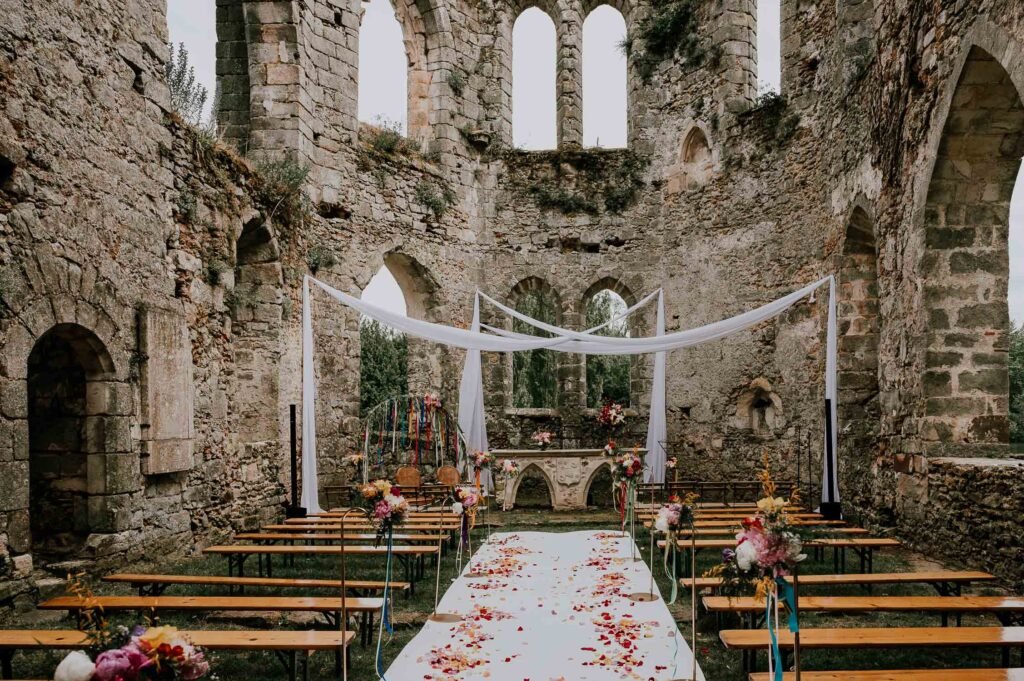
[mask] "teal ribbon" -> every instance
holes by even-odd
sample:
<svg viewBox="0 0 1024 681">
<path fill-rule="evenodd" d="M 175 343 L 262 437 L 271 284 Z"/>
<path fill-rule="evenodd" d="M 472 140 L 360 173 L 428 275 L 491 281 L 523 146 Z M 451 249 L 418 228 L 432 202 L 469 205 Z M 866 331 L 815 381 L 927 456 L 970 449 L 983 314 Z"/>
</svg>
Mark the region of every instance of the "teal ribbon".
<svg viewBox="0 0 1024 681">
<path fill-rule="evenodd" d="M 381 681 L 385 681 L 382 650 L 383 646 L 383 635 L 385 628 L 391 636 L 395 633 L 389 617 L 390 583 L 392 571 L 393 541 L 393 527 L 389 524 L 386 529 L 387 535 L 386 568 L 384 581 L 383 602 L 379 627 L 375 664 L 378 677 Z"/>
<path fill-rule="evenodd" d="M 678 595 L 677 562 L 677 540 L 674 531 L 668 531 L 666 537 L 665 549 L 663 565 L 665 573 L 671 584 L 671 598 L 668 604 L 670 605 L 676 602 Z M 672 560 L 671 571 L 668 564 L 669 554 L 671 554 Z M 651 530 L 654 531 L 653 524 Z"/>
<path fill-rule="evenodd" d="M 793 586 L 783 576 L 776 577 L 776 582 L 779 592 L 789 611 L 788 625 L 790 632 L 795 633 L 799 632 L 799 625 L 798 614 L 795 599 L 795 592 Z"/>
<path fill-rule="evenodd" d="M 777 598 L 775 594 L 768 594 L 766 598 L 766 614 L 765 616 L 769 633 L 770 643 L 770 653 L 775 661 L 773 681 L 783 681 L 783 662 L 774 626 L 773 609 L 773 604 L 777 603 Z"/>
</svg>

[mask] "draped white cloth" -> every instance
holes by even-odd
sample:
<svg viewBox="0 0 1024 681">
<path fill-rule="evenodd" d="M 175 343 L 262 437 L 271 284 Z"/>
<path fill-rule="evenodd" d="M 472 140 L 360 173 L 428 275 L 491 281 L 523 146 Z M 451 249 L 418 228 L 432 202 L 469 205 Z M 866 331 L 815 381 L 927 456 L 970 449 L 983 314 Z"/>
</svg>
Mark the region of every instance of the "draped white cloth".
<svg viewBox="0 0 1024 681">
<path fill-rule="evenodd" d="M 303 432 L 302 455 L 303 468 L 302 503 L 308 509 L 319 508 L 316 499 L 315 380 L 312 358 L 312 330 L 309 283 L 314 283 L 329 296 L 364 315 L 410 335 L 468 351 L 460 388 L 459 421 L 471 450 L 487 451 L 480 352 L 514 352 L 548 348 L 561 352 L 604 355 L 627 355 L 655 353 L 649 428 L 647 437 L 649 480 L 664 480 L 664 443 L 667 438 L 666 403 L 666 353 L 672 350 L 694 346 L 726 337 L 777 316 L 824 285 L 829 284 L 829 303 L 827 332 L 825 398 L 830 401 L 831 437 L 824 450 L 831 455 L 823 467 L 827 481 L 823 486 L 823 501 L 839 501 L 836 454 L 838 450 L 836 353 L 837 345 L 835 280 L 829 275 L 779 299 L 733 317 L 692 329 L 665 334 L 663 292 L 656 291 L 628 310 L 628 315 L 658 295 L 657 334 L 649 337 L 613 337 L 594 335 L 601 327 L 582 332 L 567 330 L 533 319 L 483 295 L 486 300 L 517 319 L 554 335 L 541 338 L 485 326 L 480 323 L 479 296 L 475 299 L 473 325 L 469 330 L 409 318 L 373 305 L 342 292 L 309 276 L 304 279 L 303 294 Z"/>
</svg>

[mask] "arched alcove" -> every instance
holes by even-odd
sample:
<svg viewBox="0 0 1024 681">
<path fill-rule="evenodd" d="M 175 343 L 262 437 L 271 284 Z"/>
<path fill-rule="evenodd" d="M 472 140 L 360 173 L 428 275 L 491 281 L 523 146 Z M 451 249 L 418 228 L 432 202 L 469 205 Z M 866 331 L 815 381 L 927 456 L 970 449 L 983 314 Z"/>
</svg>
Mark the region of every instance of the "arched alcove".
<svg viewBox="0 0 1024 681">
<path fill-rule="evenodd" d="M 769 439 L 774 437 L 776 432 L 785 424 L 781 397 L 774 391 L 769 381 L 762 377 L 754 380 L 745 388 L 741 390 L 737 399 L 736 414 L 734 418 L 734 427 L 749 431 L 755 436 L 762 439 Z"/>
<path fill-rule="evenodd" d="M 987 52 L 975 46 L 970 50 L 951 101 L 928 190 L 924 214 L 925 252 L 921 267 L 928 329 L 923 388 L 925 413 L 923 438 L 943 442 L 1006 443 L 1009 437 L 1008 416 L 1009 383 L 1007 357 L 1009 318 L 1007 303 L 1009 204 L 1024 148 L 1024 105 L 1007 71 Z"/>
<path fill-rule="evenodd" d="M 555 25 L 550 16 L 537 7 L 529 7 L 517 17 L 512 29 L 512 118 L 513 146 L 528 149 L 551 149 L 557 147 L 557 106 L 556 102 L 557 56 L 557 42 Z"/>
<path fill-rule="evenodd" d="M 28 357 L 27 385 L 29 432 L 29 483 L 30 519 L 33 553 L 42 561 L 79 557 L 94 524 L 90 515 L 90 494 L 102 491 L 101 481 L 90 479 L 89 470 L 105 471 L 104 457 L 122 452 L 107 452 L 105 447 L 119 427 L 127 428 L 126 417 L 106 415 L 104 406 L 114 375 L 113 362 L 103 343 L 94 333 L 77 324 L 59 324 L 40 336 Z"/>
<path fill-rule="evenodd" d="M 627 146 L 628 133 L 627 64 L 625 55 L 620 46 L 626 37 L 626 22 L 621 12 L 610 5 L 599 5 L 587 15 L 583 25 L 582 37 L 583 43 L 582 73 L 583 95 L 583 145 L 610 148 L 623 148 Z"/>
<path fill-rule="evenodd" d="M 614 507 L 614 499 L 612 487 L 613 482 L 610 467 L 606 465 L 602 465 L 592 473 L 586 485 L 585 501 L 587 506 L 605 509 Z"/>
<path fill-rule="evenodd" d="M 551 481 L 541 468 L 535 464 L 531 464 L 525 467 L 516 479 L 514 492 L 512 497 L 516 508 L 534 509 L 551 509 L 553 505 L 552 501 L 554 497 L 554 487 Z"/>
<path fill-rule="evenodd" d="M 363 415 L 371 408 L 389 398 L 409 394 L 408 340 L 405 334 L 364 316 L 360 321 L 360 410 Z M 362 299 L 374 305 L 405 316 L 408 311 L 406 299 L 400 286 L 389 267 L 385 264 L 374 276 L 363 292 Z"/>
<path fill-rule="evenodd" d="M 704 132 L 700 127 L 694 126 L 684 138 L 680 154 L 680 164 L 683 176 L 683 189 L 694 189 L 704 185 L 711 177 L 713 172 L 712 161 L 712 154 L 708 140 Z"/>
<path fill-rule="evenodd" d="M 857 205 L 850 215 L 843 244 L 838 283 L 838 348 L 839 422 L 845 425 L 842 441 L 852 456 L 859 452 L 867 452 L 872 438 L 878 431 L 879 413 L 878 354 L 879 332 L 879 309 L 876 237 L 873 222 L 865 210 Z"/>
<path fill-rule="evenodd" d="M 548 348 L 522 352 L 511 353 L 510 366 L 511 382 L 511 406 L 515 408 L 536 409 L 555 409 L 559 403 L 558 354 Z M 509 294 L 509 306 L 532 318 L 549 324 L 560 325 L 561 301 L 556 291 L 544 280 L 534 277 L 530 277 L 518 283 Z M 546 337 L 551 335 L 514 318 L 510 325 L 514 332 Z"/>
</svg>

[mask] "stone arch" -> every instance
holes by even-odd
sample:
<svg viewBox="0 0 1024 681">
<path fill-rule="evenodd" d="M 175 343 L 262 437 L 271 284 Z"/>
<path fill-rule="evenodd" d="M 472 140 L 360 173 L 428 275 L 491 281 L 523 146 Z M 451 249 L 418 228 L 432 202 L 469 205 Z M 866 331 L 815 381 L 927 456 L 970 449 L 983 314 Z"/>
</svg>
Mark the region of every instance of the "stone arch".
<svg viewBox="0 0 1024 681">
<path fill-rule="evenodd" d="M 244 223 L 235 243 L 235 262 L 233 283 L 226 300 L 232 316 L 232 344 L 236 374 L 237 411 L 239 415 L 238 432 L 243 444 L 274 441 L 279 437 L 280 361 L 281 354 L 280 339 L 283 315 L 283 277 L 277 240 L 269 224 L 259 215 Z"/>
<path fill-rule="evenodd" d="M 553 6 L 534 3 L 518 9 L 509 29 L 510 59 L 507 68 L 508 81 L 511 85 L 510 112 L 513 146 L 524 146 L 529 149 L 543 149 L 548 147 L 539 145 L 536 141 L 523 136 L 523 129 L 533 129 L 542 124 L 538 117 L 543 116 L 544 121 L 541 127 L 546 131 L 548 125 L 554 123 L 556 134 L 555 147 L 560 144 L 563 136 L 562 105 L 566 84 L 564 71 L 560 68 L 564 33 L 560 16 L 552 12 Z M 554 38 L 555 56 L 553 63 L 543 65 L 543 69 L 530 73 L 528 77 L 517 77 L 512 68 L 517 50 L 546 51 L 550 45 L 549 38 Z M 522 23 L 527 13 L 540 11 L 551 20 L 550 29 L 545 25 L 541 35 L 539 26 L 528 36 L 523 34 Z M 538 118 L 533 124 L 523 123 L 522 118 L 526 109 L 532 109 L 529 113 Z M 554 91 L 547 89 L 549 80 L 554 75 Z"/>
<path fill-rule="evenodd" d="M 626 148 L 629 142 L 629 72 L 628 58 L 623 55 L 619 42 L 609 30 L 612 22 L 621 23 L 622 40 L 628 37 L 627 19 L 624 13 L 610 3 L 600 3 L 581 15 L 583 19 L 581 33 L 581 54 L 579 73 L 581 90 L 583 133 L 583 143 L 587 146 L 611 148 Z M 604 128 L 611 138 L 602 140 L 598 128 L 602 119 L 615 124 Z"/>
<path fill-rule="evenodd" d="M 596 506 L 600 508 L 609 508 L 613 507 L 612 489 L 612 479 L 610 466 L 606 465 L 600 465 L 593 470 L 589 476 L 583 489 L 582 507 Z M 606 490 L 604 487 L 604 482 L 607 478 L 608 486 Z M 600 483 L 598 490 L 594 487 L 596 483 Z"/>
<path fill-rule="evenodd" d="M 694 122 L 681 139 L 677 156 L 666 169 L 666 193 L 676 194 L 704 186 L 713 177 L 715 164 L 715 153 L 709 142 L 710 137 L 708 128 L 701 123 Z"/>
<path fill-rule="evenodd" d="M 1008 442 L 1008 377 L 1007 354 L 1009 319 L 1007 306 L 1009 202 L 1024 150 L 1024 105 L 1016 82 L 990 51 L 976 45 L 968 48 L 956 84 L 950 95 L 925 196 L 923 216 L 924 256 L 921 261 L 928 332 L 923 382 L 924 414 L 923 438 L 939 442 L 1002 444 Z"/>
<path fill-rule="evenodd" d="M 525 352 L 507 353 L 507 377 L 506 386 L 507 406 L 516 409 L 533 409 L 550 410 L 557 409 L 562 391 L 558 375 L 558 367 L 564 363 L 566 355 L 546 349 Z M 562 298 L 554 287 L 546 280 L 536 276 L 529 276 L 519 281 L 511 290 L 508 297 L 509 306 L 530 316 L 558 326 L 562 325 Z M 519 386 L 520 376 L 531 374 L 550 376 L 550 383 L 545 383 L 539 395 L 528 396 Z M 506 318 L 506 324 L 514 331 L 542 336 L 549 335 L 517 320 Z"/>
<path fill-rule="evenodd" d="M 770 382 L 766 378 L 760 377 L 751 382 L 748 386 L 741 390 L 737 399 L 736 413 L 733 425 L 740 429 L 749 431 L 755 436 L 762 439 L 773 439 L 777 430 L 784 426 L 785 422 L 781 397 L 774 391 Z"/>
<path fill-rule="evenodd" d="M 27 485 L 32 552 L 37 560 L 45 561 L 84 557 L 91 533 L 111 531 L 117 524 L 109 515 L 129 515 L 127 492 L 137 488 L 140 474 L 138 457 L 131 452 L 130 425 L 123 400 L 124 392 L 116 381 L 117 369 L 106 345 L 94 332 L 76 323 L 58 323 L 38 337 L 26 360 L 28 474 Z"/>
<path fill-rule="evenodd" d="M 536 480 L 542 480 L 547 489 L 547 507 L 553 507 L 555 498 L 555 485 L 547 473 L 541 466 L 536 463 L 529 463 L 514 480 L 510 498 L 515 505 L 521 506 L 525 505 L 519 503 L 519 494 L 525 481 L 527 484 L 527 489 L 533 491 L 533 484 L 529 481 Z"/>
<path fill-rule="evenodd" d="M 587 314 L 590 303 L 596 295 L 607 289 L 622 298 L 627 308 L 636 304 L 637 300 L 632 290 L 618 278 L 605 275 L 590 285 L 584 293 L 580 301 L 581 314 L 584 321 L 582 327 L 590 328 Z M 628 363 L 629 383 L 628 406 L 634 406 L 638 401 L 639 386 L 643 355 L 632 356 L 607 356 L 601 358 L 607 361 Z M 597 356 L 585 355 L 583 359 L 583 370 L 580 382 L 582 389 L 582 404 L 587 407 L 595 408 L 601 405 L 595 405 L 588 391 L 588 370 Z M 630 336 L 639 337 L 643 335 L 643 327 L 644 311 L 639 311 L 628 318 L 628 332 Z"/>
</svg>

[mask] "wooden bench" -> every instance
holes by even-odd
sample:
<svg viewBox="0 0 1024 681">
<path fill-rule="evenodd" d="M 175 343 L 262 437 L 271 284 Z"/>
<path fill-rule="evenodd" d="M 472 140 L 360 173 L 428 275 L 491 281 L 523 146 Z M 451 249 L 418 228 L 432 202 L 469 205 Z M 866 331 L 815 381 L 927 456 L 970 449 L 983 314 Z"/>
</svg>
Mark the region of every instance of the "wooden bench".
<svg viewBox="0 0 1024 681">
<path fill-rule="evenodd" d="M 269 524 L 262 527 L 262 531 L 275 532 L 325 532 L 341 530 L 341 524 Z M 400 531 L 408 533 L 421 533 L 425 532 L 436 533 L 450 533 L 458 529 L 458 525 L 453 525 L 438 523 L 426 523 L 424 524 L 407 524 L 397 527 Z M 366 533 L 375 529 L 370 523 L 345 523 L 345 532 Z"/>
<path fill-rule="evenodd" d="M 122 611 L 144 611 L 149 613 L 154 621 L 158 620 L 160 611 L 202 612 L 222 611 L 233 612 L 312 612 L 322 615 L 330 628 L 340 627 L 342 599 L 338 597 L 218 596 L 98 596 L 88 599 L 72 596 L 64 596 L 47 600 L 36 606 L 43 610 L 66 610 L 78 616 L 85 610 L 98 608 L 105 612 Z M 370 640 L 373 623 L 373 613 L 383 608 L 384 600 L 380 598 L 346 597 L 343 604 L 346 610 L 361 617 L 362 642 L 366 644 Z"/>
<path fill-rule="evenodd" d="M 1024 648 L 1024 627 L 888 627 L 878 628 L 801 629 L 801 649 L 855 649 L 921 647 L 992 647 L 1002 649 L 1003 667 L 1009 667 L 1011 648 Z M 749 672 L 756 672 L 757 652 L 766 651 L 769 643 L 768 631 L 764 629 L 722 630 L 719 637 L 726 648 L 740 650 L 743 654 L 743 670 Z M 784 626 L 782 631 L 778 632 L 778 643 L 781 648 L 789 649 L 793 648 L 793 636 Z"/>
<path fill-rule="evenodd" d="M 171 585 L 190 586 L 218 586 L 227 587 L 230 595 L 234 595 L 236 590 L 241 595 L 247 587 L 318 589 L 327 589 L 340 590 L 343 584 L 341 580 L 321 579 L 209 576 L 205 575 L 166 575 L 121 573 L 103 577 L 104 581 L 115 583 L 127 583 L 138 589 L 139 596 L 161 596 Z M 348 579 L 344 584 L 346 592 L 354 596 L 361 596 L 369 593 L 382 591 L 385 585 L 384 581 L 356 580 Z M 410 586 L 409 582 L 391 582 L 388 588 L 405 593 L 409 597 Z"/>
<path fill-rule="evenodd" d="M 227 556 L 229 576 L 244 576 L 244 563 L 251 556 L 257 556 L 259 576 L 264 576 L 264 559 L 266 563 L 266 577 L 272 577 L 272 568 L 271 557 L 276 556 L 323 556 L 340 557 L 343 553 L 347 556 L 386 556 L 387 546 L 353 545 L 311 546 L 263 545 L 239 545 L 213 545 L 203 550 L 206 554 Z M 415 582 L 425 573 L 424 560 L 427 555 L 437 556 L 440 550 L 438 546 L 400 545 L 392 547 L 393 554 L 403 566 L 405 573 L 404 581 L 409 582 L 411 590 L 415 588 Z"/>
<path fill-rule="evenodd" d="M 282 630 L 250 631 L 235 630 L 231 631 L 180 631 L 181 635 L 193 644 L 207 650 L 216 651 L 274 651 L 284 665 L 290 681 L 308 680 L 308 656 L 315 651 L 331 651 L 340 652 L 341 647 L 349 645 L 355 633 L 350 631 L 286 631 Z M 75 630 L 0 630 L 0 670 L 4 679 L 13 679 L 12 659 L 15 653 L 20 650 L 30 651 L 51 650 L 88 649 L 91 643 L 87 633 Z"/>
<path fill-rule="evenodd" d="M 960 595 L 962 585 L 983 581 L 995 581 L 995 577 L 988 573 L 976 571 L 920 571 L 922 572 L 804 575 L 799 578 L 801 587 L 853 585 L 868 586 L 898 584 L 915 584 L 920 583 L 932 585 L 941 596 Z M 695 582 L 698 589 L 716 589 L 723 583 L 720 577 L 698 577 Z M 679 580 L 681 586 L 687 589 L 691 588 L 691 581 L 688 577 Z"/>
<path fill-rule="evenodd" d="M 709 536 L 735 535 L 738 529 L 734 527 L 726 528 L 706 528 L 698 527 L 692 532 L 700 537 Z M 867 535 L 871 533 L 867 529 L 854 527 L 837 527 L 821 530 L 830 534 L 845 535 Z M 676 532 L 677 537 L 689 537 L 692 531 L 684 528 Z"/>
<path fill-rule="evenodd" d="M 329 542 L 354 542 L 377 541 L 379 536 L 373 533 L 361 533 L 355 534 L 347 533 L 343 535 L 324 532 L 306 533 L 298 532 L 294 533 L 284 532 L 279 533 L 269 532 L 238 533 L 234 538 L 241 541 L 254 541 L 260 543 L 274 543 L 284 541 L 293 542 L 297 541 L 316 542 L 320 541 Z M 432 543 L 436 544 L 444 540 L 447 536 L 441 534 L 395 533 L 392 539 L 397 542 L 420 543 Z"/>
<path fill-rule="evenodd" d="M 821 538 L 805 543 L 806 548 L 833 548 L 834 573 L 845 572 L 846 558 L 845 553 L 847 549 L 851 550 L 860 558 L 860 572 L 873 572 L 873 552 L 877 549 L 901 546 L 901 542 L 895 539 L 887 538 Z M 698 539 L 695 543 L 696 550 L 709 549 L 719 549 L 736 548 L 736 539 Z M 677 545 L 681 550 L 688 551 L 692 542 L 688 539 L 677 540 Z M 666 540 L 660 540 L 657 545 L 663 548 Z M 688 565 L 688 560 L 683 562 Z"/>
<path fill-rule="evenodd" d="M 936 613 L 942 615 L 942 625 L 946 627 L 948 615 L 981 614 L 994 614 L 1005 627 L 1020 624 L 1021 616 L 1024 612 L 1024 599 L 993 596 L 802 596 L 799 601 L 799 611 L 804 612 L 847 613 L 905 612 Z M 752 597 L 705 596 L 703 600 L 704 607 L 710 612 L 747 615 L 751 627 L 757 626 L 758 618 L 764 618 L 765 603 Z"/>
<path fill-rule="evenodd" d="M 1013 669 L 952 669 L 910 670 L 832 671 L 801 671 L 801 681 L 935 681 L 939 679 L 943 681 L 1024 681 L 1024 667 Z M 767 673 L 751 673 L 748 681 L 773 681 L 772 677 Z M 796 681 L 795 673 L 788 672 L 783 675 L 784 681 Z"/>
</svg>

